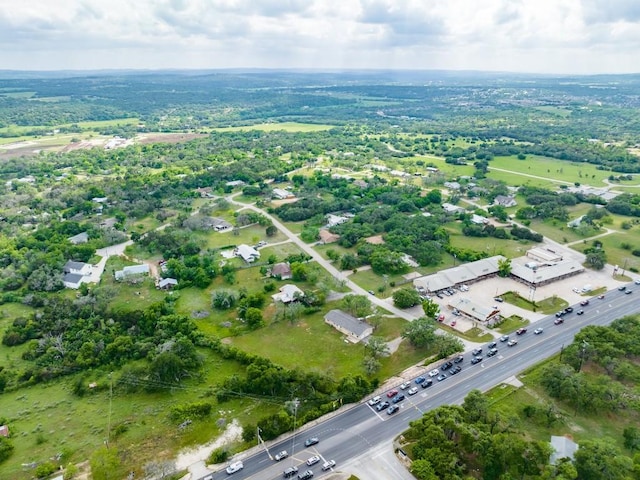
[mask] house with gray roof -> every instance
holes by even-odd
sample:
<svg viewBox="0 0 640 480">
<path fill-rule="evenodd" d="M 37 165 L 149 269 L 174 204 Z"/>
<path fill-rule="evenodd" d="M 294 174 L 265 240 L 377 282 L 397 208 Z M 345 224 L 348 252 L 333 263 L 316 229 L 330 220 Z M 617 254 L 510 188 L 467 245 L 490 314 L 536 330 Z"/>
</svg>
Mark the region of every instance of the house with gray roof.
<svg viewBox="0 0 640 480">
<path fill-rule="evenodd" d="M 87 232 L 82 232 L 78 234 L 68 238 L 69 242 L 75 245 L 80 244 L 87 243 L 89 239 L 88 236 Z"/>
<path fill-rule="evenodd" d="M 550 464 L 555 465 L 560 459 L 565 458 L 572 460 L 574 459 L 574 454 L 579 449 L 579 445 L 566 436 L 551 436 L 551 441 L 550 441 L 553 452 L 550 457 Z"/>
<path fill-rule="evenodd" d="M 157 284 L 157 288 L 163 290 L 167 290 L 177 286 L 178 282 L 176 279 L 172 278 L 162 278 Z"/>
<path fill-rule="evenodd" d="M 66 273 L 63 277 L 63 284 L 66 288 L 75 289 L 79 289 L 82 283 L 87 283 L 90 277 L 74 273 Z"/>
<path fill-rule="evenodd" d="M 333 327 L 340 332 L 346 335 L 348 340 L 353 343 L 357 343 L 369 336 L 373 333 L 373 327 L 363 320 L 354 317 L 340 310 L 335 309 L 328 312 L 327 313 L 324 318 L 325 322 Z"/>
<path fill-rule="evenodd" d="M 494 200 L 494 204 L 502 206 L 506 208 L 512 207 L 517 205 L 517 202 L 513 196 L 499 195 L 497 195 Z"/>
<path fill-rule="evenodd" d="M 260 253 L 254 248 L 245 244 L 241 244 L 236 247 L 234 251 L 234 255 L 242 258 L 246 263 L 251 263 L 255 261 L 260 258 Z"/>
<path fill-rule="evenodd" d="M 84 276 L 90 276 L 92 272 L 92 265 L 82 262 L 78 262 L 70 260 L 66 262 L 63 268 L 63 272 L 66 273 L 78 274 Z"/>
</svg>

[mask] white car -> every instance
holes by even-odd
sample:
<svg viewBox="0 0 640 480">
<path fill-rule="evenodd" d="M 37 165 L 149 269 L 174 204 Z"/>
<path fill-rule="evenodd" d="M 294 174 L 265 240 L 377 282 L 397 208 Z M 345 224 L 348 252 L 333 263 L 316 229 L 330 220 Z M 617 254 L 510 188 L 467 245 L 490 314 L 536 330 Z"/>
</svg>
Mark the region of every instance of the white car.
<svg viewBox="0 0 640 480">
<path fill-rule="evenodd" d="M 381 402 L 381 396 L 376 396 L 372 398 L 368 402 L 370 406 L 374 406 Z"/>
<path fill-rule="evenodd" d="M 408 390 L 408 395 L 413 396 L 411 395 L 415 395 L 418 391 L 418 388 L 416 387 L 414 387 Z"/>
<path fill-rule="evenodd" d="M 430 377 L 434 377 L 438 375 L 439 375 L 440 372 L 439 369 L 433 369 L 433 370 L 428 373 L 428 374 Z"/>
<path fill-rule="evenodd" d="M 336 465 L 336 464 L 335 460 L 330 460 L 326 462 L 325 462 L 322 467 L 322 470 L 325 471 L 329 470 Z"/>
<path fill-rule="evenodd" d="M 243 469 L 244 465 L 243 465 L 242 461 L 238 461 L 231 464 L 226 468 L 226 472 L 230 475 L 239 471 Z"/>
<path fill-rule="evenodd" d="M 635 285 L 640 285 L 640 279 L 636 279 L 634 282 Z"/>
<path fill-rule="evenodd" d="M 537 335 L 542 334 L 543 332 L 543 328 L 541 327 L 534 329 L 534 334 Z"/>
<path fill-rule="evenodd" d="M 285 450 L 282 451 L 275 455 L 275 457 L 274 457 L 276 461 L 280 461 L 288 457 L 288 452 Z"/>
<path fill-rule="evenodd" d="M 317 455 L 315 455 L 311 457 L 306 461 L 306 464 L 309 466 L 316 464 L 320 461 L 320 457 Z"/>
<path fill-rule="evenodd" d="M 405 382 L 400 385 L 400 389 L 403 390 L 407 389 L 411 384 L 410 382 Z"/>
</svg>

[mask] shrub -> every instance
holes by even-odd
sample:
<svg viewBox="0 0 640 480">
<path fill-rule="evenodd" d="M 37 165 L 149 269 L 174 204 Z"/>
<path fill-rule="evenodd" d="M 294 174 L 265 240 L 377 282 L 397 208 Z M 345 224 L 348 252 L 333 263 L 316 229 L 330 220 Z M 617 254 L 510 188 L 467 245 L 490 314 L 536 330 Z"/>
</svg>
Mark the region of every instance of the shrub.
<svg viewBox="0 0 640 480">
<path fill-rule="evenodd" d="M 208 462 L 206 463 L 212 464 L 216 464 L 223 463 L 227 461 L 229 457 L 229 452 L 223 446 L 212 451 L 208 458 Z"/>
</svg>

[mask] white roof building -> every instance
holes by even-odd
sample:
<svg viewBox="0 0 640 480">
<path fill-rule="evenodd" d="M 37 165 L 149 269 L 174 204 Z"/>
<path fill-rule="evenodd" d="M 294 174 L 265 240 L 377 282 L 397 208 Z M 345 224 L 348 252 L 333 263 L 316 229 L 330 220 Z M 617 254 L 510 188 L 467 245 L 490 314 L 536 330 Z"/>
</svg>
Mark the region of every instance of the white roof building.
<svg viewBox="0 0 640 480">
<path fill-rule="evenodd" d="M 246 263 L 251 263 L 260 258 L 260 253 L 254 248 L 245 244 L 241 244 L 236 247 L 234 251 L 234 255 L 242 258 Z"/>
<path fill-rule="evenodd" d="M 130 277 L 138 275 L 146 275 L 150 272 L 148 264 L 143 264 L 139 265 L 126 266 L 121 270 L 115 272 L 115 280 L 121 280 Z"/>
<path fill-rule="evenodd" d="M 281 287 L 279 293 L 272 295 L 272 299 L 275 301 L 279 301 L 283 303 L 291 303 L 299 298 L 304 297 L 304 292 L 294 284 L 288 284 Z"/>
</svg>

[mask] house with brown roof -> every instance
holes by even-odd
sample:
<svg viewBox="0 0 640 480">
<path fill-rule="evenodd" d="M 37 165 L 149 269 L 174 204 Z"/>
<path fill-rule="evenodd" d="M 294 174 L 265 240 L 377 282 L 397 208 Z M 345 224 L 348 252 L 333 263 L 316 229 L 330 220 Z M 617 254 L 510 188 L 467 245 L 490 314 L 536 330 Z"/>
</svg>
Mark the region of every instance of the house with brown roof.
<svg viewBox="0 0 640 480">
<path fill-rule="evenodd" d="M 286 280 L 292 278 L 292 272 L 289 263 L 284 262 L 278 263 L 274 265 L 271 269 L 270 274 L 271 277 L 277 277 L 282 280 Z"/>
<path fill-rule="evenodd" d="M 340 237 L 339 235 L 332 233 L 328 230 L 324 229 L 320 229 L 319 232 L 320 241 L 324 244 L 327 244 L 336 242 Z"/>
</svg>

